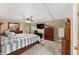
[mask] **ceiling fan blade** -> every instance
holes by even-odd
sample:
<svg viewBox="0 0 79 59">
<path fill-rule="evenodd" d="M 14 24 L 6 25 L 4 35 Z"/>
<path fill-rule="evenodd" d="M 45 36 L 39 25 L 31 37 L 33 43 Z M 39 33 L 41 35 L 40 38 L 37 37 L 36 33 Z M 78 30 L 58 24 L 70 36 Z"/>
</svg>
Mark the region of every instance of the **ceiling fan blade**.
<svg viewBox="0 0 79 59">
<path fill-rule="evenodd" d="M 28 17 L 28 18 L 20 14 L 18 15 L 21 16 L 23 20 L 30 21 L 30 22 L 34 22 L 33 18 L 32 20 L 33 17 L 32 16 Z"/>
</svg>

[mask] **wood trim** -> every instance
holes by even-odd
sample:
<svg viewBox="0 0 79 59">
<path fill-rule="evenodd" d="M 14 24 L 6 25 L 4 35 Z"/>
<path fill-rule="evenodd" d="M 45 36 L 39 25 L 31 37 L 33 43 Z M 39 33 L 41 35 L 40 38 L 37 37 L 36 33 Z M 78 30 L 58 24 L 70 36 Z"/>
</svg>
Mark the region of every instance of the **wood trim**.
<svg viewBox="0 0 79 59">
<path fill-rule="evenodd" d="M 17 50 L 12 52 L 6 55 L 17 55 L 21 54 L 32 47 L 37 44 L 39 44 L 39 41 L 36 41 L 36 42 L 29 45 Z"/>
</svg>

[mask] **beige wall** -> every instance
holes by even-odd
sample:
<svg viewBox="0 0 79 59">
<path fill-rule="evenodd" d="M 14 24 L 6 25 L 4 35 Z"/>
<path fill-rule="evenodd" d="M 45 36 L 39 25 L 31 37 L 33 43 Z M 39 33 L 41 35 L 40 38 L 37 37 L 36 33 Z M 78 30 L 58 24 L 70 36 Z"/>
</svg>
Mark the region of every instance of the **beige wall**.
<svg viewBox="0 0 79 59">
<path fill-rule="evenodd" d="M 58 27 L 56 28 L 60 27 L 61 27 L 61 28 L 65 26 L 64 23 L 65 25 L 65 20 L 52 20 L 54 21 L 47 22 L 45 23 L 54 27 Z"/>
<path fill-rule="evenodd" d="M 20 24 L 20 30 L 23 30 L 24 33 L 29 33 L 29 24 L 27 24 L 22 22 L 9 20 L 1 20 L 0 18 L 0 22 L 3 22 L 3 24 L 1 28 L 1 32 L 7 29 L 8 29 L 8 22 L 15 22 Z M 58 28 L 64 28 L 65 24 L 65 20 L 52 20 L 54 21 L 47 22 L 45 23 L 52 26 L 53 28 L 54 26 L 54 37 L 55 39 L 59 39 L 58 36 Z M 44 29 L 38 29 L 36 28 L 36 24 L 32 24 L 31 27 L 31 31 L 33 34 L 34 30 L 39 30 L 37 31 L 41 33 L 42 31 L 44 35 Z"/>
<path fill-rule="evenodd" d="M 26 34 L 29 33 L 29 25 L 31 25 L 23 22 L 12 20 L 8 20 L 0 19 L 0 22 L 3 22 L 3 25 L 1 27 L 1 32 L 2 32 L 8 29 L 8 22 L 10 22 L 19 23 L 20 25 L 20 30 L 22 30 L 24 34 L 25 32 Z M 31 24 L 32 29 L 31 27 L 31 33 L 33 33 L 36 28 L 35 26 L 37 26 L 35 24 Z"/>
<path fill-rule="evenodd" d="M 54 36 L 55 40 L 61 39 L 58 37 L 58 28 L 64 28 L 65 26 L 65 20 L 52 20 L 54 21 L 45 22 L 45 24 L 50 25 L 53 27 L 54 27 Z M 44 30 L 45 29 L 38 29 L 35 27 L 34 29 L 38 31 L 39 33 L 43 33 L 43 34 L 44 35 Z M 45 37 L 43 36 L 43 38 Z"/>
<path fill-rule="evenodd" d="M 59 40 L 60 38 L 58 36 L 58 28 L 64 28 L 65 26 L 65 20 L 54 20 L 50 22 L 46 22 L 47 25 L 52 25 L 50 26 L 54 27 L 54 38 L 55 40 Z"/>
<path fill-rule="evenodd" d="M 23 30 L 24 26 L 24 23 L 16 21 L 10 20 L 6 20 L 0 19 L 0 22 L 3 22 L 3 25 L 1 27 L 1 32 L 2 32 L 7 29 L 8 29 L 8 22 L 13 22 L 21 24 L 20 25 L 20 30 L 21 30 L 25 31 Z"/>
</svg>

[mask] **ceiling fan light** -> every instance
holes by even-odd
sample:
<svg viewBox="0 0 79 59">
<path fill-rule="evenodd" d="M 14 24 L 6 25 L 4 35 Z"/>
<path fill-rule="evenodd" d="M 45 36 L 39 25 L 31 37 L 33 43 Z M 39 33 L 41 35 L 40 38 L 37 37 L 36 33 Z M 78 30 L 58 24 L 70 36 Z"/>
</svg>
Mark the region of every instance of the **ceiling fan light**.
<svg viewBox="0 0 79 59">
<path fill-rule="evenodd" d="M 26 21 L 28 23 L 32 23 L 30 21 Z"/>
</svg>

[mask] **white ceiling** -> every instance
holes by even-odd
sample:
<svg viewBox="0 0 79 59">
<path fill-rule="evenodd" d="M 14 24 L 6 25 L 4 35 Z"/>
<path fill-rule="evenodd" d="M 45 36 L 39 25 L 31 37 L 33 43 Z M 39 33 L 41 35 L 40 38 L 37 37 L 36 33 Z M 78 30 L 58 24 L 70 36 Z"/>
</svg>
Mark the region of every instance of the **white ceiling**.
<svg viewBox="0 0 79 59">
<path fill-rule="evenodd" d="M 72 13 L 73 7 L 72 9 L 73 5 L 74 4 L 64 3 L 44 3 L 46 4 L 38 3 L 28 3 L 30 4 L 26 3 L 11 3 L 7 4 L 9 3 L 3 3 L 5 4 L 0 4 L 0 18 L 8 19 L 12 20 L 16 20 L 23 21 L 22 17 L 23 18 L 24 17 L 28 18 L 26 17 L 32 16 L 34 21 L 37 22 L 42 22 L 46 21 L 57 20 L 64 19 L 68 16 L 72 17 Z"/>
</svg>

